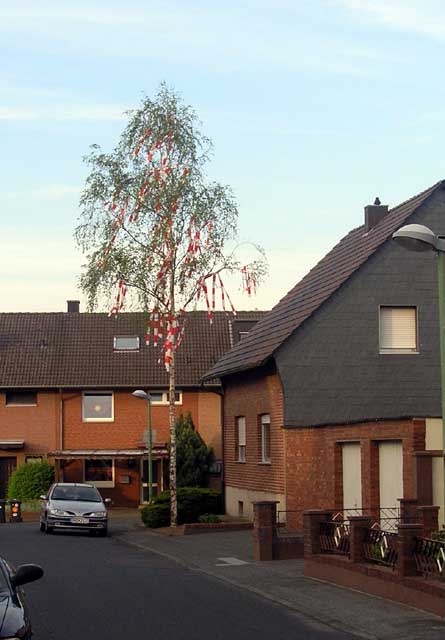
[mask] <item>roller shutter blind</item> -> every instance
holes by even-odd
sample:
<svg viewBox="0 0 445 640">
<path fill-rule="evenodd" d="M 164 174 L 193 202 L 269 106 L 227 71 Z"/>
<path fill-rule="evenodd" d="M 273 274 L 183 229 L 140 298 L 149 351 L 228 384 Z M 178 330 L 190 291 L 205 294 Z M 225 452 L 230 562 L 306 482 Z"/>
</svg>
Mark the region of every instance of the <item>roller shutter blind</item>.
<svg viewBox="0 0 445 640">
<path fill-rule="evenodd" d="M 417 314 L 416 307 L 380 307 L 380 351 L 384 353 L 387 352 L 400 352 L 411 353 L 417 351 Z"/>
</svg>

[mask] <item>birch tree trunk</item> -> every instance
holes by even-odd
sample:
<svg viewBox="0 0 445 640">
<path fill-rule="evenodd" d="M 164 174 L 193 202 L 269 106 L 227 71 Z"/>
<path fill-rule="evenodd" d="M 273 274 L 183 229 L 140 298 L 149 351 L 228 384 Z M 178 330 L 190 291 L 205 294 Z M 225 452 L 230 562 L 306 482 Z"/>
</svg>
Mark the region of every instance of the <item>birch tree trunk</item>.
<svg viewBox="0 0 445 640">
<path fill-rule="evenodd" d="M 177 526 L 177 501 L 176 472 L 177 459 L 176 458 L 176 427 L 175 404 L 175 350 L 173 348 L 172 353 L 169 374 L 169 415 L 170 437 L 170 461 L 169 472 L 170 488 L 171 510 L 170 524 L 172 528 Z"/>
</svg>

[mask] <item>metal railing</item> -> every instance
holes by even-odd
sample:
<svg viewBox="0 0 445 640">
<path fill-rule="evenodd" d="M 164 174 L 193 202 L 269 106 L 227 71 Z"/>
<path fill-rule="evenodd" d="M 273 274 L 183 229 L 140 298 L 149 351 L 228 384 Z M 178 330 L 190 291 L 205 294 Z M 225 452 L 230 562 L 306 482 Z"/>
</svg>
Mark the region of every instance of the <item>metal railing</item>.
<svg viewBox="0 0 445 640">
<path fill-rule="evenodd" d="M 445 542 L 441 540 L 436 540 L 420 537 L 416 539 L 414 550 L 414 556 L 416 563 L 417 570 L 426 578 L 430 576 L 438 578 L 445 578 Z"/>
<path fill-rule="evenodd" d="M 303 509 L 298 510 L 281 510 L 277 511 L 277 519 L 276 523 L 277 525 L 276 532 L 278 536 L 284 536 L 301 535 L 303 530 Z M 298 520 L 300 523 L 299 527 L 293 526 L 292 521 Z"/>
<path fill-rule="evenodd" d="M 326 553 L 334 553 L 348 556 L 350 548 L 350 542 L 349 538 L 350 530 L 349 524 L 345 522 L 326 521 L 320 523 L 320 551 Z"/>
<path fill-rule="evenodd" d="M 397 550 L 397 533 L 391 531 L 381 530 L 376 528 L 372 528 L 367 530 L 366 536 L 363 545 L 364 551 L 364 555 L 367 561 L 381 565 L 390 567 L 394 569 L 397 562 L 398 553 Z"/>
<path fill-rule="evenodd" d="M 372 528 L 383 530 L 390 532 L 397 532 L 397 528 L 400 521 L 400 509 L 397 505 L 393 507 L 383 507 L 379 509 L 363 508 L 350 508 L 335 512 L 333 519 L 337 521 L 341 520 L 347 522 L 351 516 L 369 516 L 372 521 Z"/>
</svg>

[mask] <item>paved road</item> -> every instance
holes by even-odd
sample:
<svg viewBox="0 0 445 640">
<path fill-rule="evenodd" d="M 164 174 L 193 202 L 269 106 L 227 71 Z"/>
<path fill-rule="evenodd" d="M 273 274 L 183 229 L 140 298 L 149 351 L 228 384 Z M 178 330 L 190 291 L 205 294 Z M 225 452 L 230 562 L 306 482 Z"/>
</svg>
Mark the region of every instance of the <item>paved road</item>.
<svg viewBox="0 0 445 640">
<path fill-rule="evenodd" d="M 129 547 L 112 537 L 125 531 L 125 522 L 113 521 L 111 528 L 111 535 L 108 539 L 94 538 L 84 535 L 61 534 L 47 535 L 39 532 L 37 524 L 0 525 L 0 553 L 17 565 L 26 562 L 37 562 L 45 568 L 45 577 L 40 581 L 27 586 L 27 596 L 30 606 L 36 640 L 94 640 L 121 640 L 125 638 L 141 638 L 153 640 L 235 640 L 239 639 L 310 640 L 351 640 L 352 636 L 330 629 L 265 600 L 154 554 Z"/>
</svg>

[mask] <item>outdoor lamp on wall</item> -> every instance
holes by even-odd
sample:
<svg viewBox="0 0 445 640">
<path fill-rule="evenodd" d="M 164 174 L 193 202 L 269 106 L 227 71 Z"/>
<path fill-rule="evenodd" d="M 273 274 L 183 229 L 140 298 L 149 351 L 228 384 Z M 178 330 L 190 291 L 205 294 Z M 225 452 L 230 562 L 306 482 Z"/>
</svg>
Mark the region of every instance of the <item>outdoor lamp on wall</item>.
<svg viewBox="0 0 445 640">
<path fill-rule="evenodd" d="M 442 447 L 444 494 L 442 508 L 442 518 L 445 518 L 445 289 L 445 239 L 437 235 L 430 229 L 424 225 L 414 224 L 410 224 L 402 227 L 393 234 L 392 238 L 401 246 L 413 252 L 435 251 L 437 255 L 438 275 L 439 328 L 440 344 L 441 393 L 442 431 Z"/>
<path fill-rule="evenodd" d="M 152 439 L 151 416 L 151 394 L 142 390 L 136 390 L 131 394 L 135 397 L 139 399 L 147 401 L 147 440 L 148 462 L 148 500 L 150 504 L 152 500 L 153 469 L 152 471 Z"/>
</svg>

